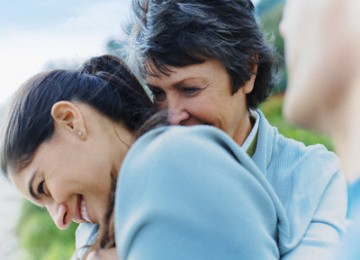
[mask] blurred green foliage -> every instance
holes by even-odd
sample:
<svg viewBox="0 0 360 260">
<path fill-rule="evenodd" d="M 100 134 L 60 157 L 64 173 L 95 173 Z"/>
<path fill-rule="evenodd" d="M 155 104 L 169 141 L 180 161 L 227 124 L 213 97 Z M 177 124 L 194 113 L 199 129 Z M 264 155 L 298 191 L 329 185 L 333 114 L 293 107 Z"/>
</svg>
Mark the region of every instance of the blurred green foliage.
<svg viewBox="0 0 360 260">
<path fill-rule="evenodd" d="M 256 5 L 255 11 L 257 16 L 260 17 L 262 17 L 268 13 L 272 8 L 280 3 L 284 3 L 286 1 L 284 0 L 260 0 Z"/>
<path fill-rule="evenodd" d="M 72 224 L 66 231 L 60 231 L 55 225 L 46 210 L 38 207 L 26 201 L 24 201 L 21 212 L 16 231 L 20 240 L 20 245 L 26 250 L 29 260 L 37 260 L 41 259 L 52 260 L 69 260 L 75 249 L 75 239 L 74 235 L 77 224 Z"/>
<path fill-rule="evenodd" d="M 284 55 L 284 42 L 280 34 L 279 28 L 279 24 L 282 18 L 282 16 L 284 5 L 281 1 L 279 3 L 275 5 L 265 14 L 261 17 L 261 27 L 264 33 L 267 34 L 271 33 L 273 38 L 273 43 L 275 46 L 279 54 L 283 57 Z"/>
<path fill-rule="evenodd" d="M 264 10 L 258 14 L 260 18 L 260 24 L 262 31 L 265 35 L 268 40 L 274 45 L 278 54 L 279 59 L 278 82 L 273 91 L 277 94 L 286 90 L 287 82 L 287 78 L 284 60 L 284 41 L 280 35 L 279 28 L 279 24 L 281 20 L 284 6 L 284 1 L 280 0 L 270 1 L 266 1 L 262 0 L 257 7 L 266 2 L 265 7 L 266 5 L 267 10 L 263 8 Z"/>
</svg>

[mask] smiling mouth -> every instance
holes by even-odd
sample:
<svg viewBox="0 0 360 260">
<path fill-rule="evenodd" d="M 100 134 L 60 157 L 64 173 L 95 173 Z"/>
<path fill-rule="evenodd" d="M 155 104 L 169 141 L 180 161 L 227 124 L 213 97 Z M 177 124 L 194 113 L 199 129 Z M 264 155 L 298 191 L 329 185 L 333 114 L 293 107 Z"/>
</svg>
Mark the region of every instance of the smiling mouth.
<svg viewBox="0 0 360 260">
<path fill-rule="evenodd" d="M 81 217 L 88 222 L 93 222 L 90 219 L 90 218 L 87 212 L 87 209 L 85 200 L 82 197 L 81 199 Z"/>
</svg>

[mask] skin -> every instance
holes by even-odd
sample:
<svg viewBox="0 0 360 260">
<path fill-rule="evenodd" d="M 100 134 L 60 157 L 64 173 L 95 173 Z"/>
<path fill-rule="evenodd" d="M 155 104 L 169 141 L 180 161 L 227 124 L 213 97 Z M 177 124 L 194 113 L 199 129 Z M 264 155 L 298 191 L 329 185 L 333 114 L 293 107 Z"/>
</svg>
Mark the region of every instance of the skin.
<svg viewBox="0 0 360 260">
<path fill-rule="evenodd" d="M 10 169 L 10 180 L 27 199 L 36 204 L 47 209 L 51 217 L 59 229 L 66 229 L 72 221 L 77 222 L 85 222 L 84 217 L 81 211 L 81 200 L 85 202 L 86 210 L 91 222 L 101 224 L 102 218 L 106 211 L 111 179 L 109 174 L 118 172 L 122 161 L 132 141 L 133 135 L 120 124 L 116 124 L 86 104 L 61 101 L 53 105 L 52 112 L 55 127 L 55 131 L 51 140 L 45 142 L 37 149 L 31 162 L 25 167 L 21 169 Z M 30 182 L 34 195 L 29 191 Z"/>
<path fill-rule="evenodd" d="M 100 260 L 98 259 L 105 260 L 110 260 L 119 259 L 117 255 L 116 248 L 110 248 L 112 249 L 100 250 L 97 252 L 92 252 L 87 256 L 86 260 Z"/>
<path fill-rule="evenodd" d="M 207 60 L 200 64 L 196 64 L 183 67 L 177 67 L 167 66 L 170 72 L 166 75 L 159 73 L 155 76 L 150 75 L 146 79 L 148 86 L 152 91 L 155 104 L 162 109 L 168 108 L 168 119 L 171 125 L 196 125 L 201 124 L 212 125 L 228 133 L 240 146 L 245 140 L 252 128 L 246 102 L 246 95 L 252 91 L 256 75 L 253 75 L 251 79 L 234 94 L 231 93 L 231 78 L 221 63 L 215 60 Z"/>
<path fill-rule="evenodd" d="M 360 171 L 356 157 L 360 153 L 359 140 L 360 125 L 359 104 L 360 92 L 359 88 L 360 84 L 360 29 L 358 25 L 360 21 L 360 2 L 355 0 L 338 1 L 334 0 L 288 0 L 284 12 L 283 19 L 280 26 L 280 30 L 285 42 L 285 54 L 288 73 L 288 87 L 284 107 L 284 115 L 291 122 L 299 126 L 319 131 L 328 134 L 333 138 L 336 149 L 344 164 L 344 170 L 349 181 L 353 180 Z"/>
</svg>

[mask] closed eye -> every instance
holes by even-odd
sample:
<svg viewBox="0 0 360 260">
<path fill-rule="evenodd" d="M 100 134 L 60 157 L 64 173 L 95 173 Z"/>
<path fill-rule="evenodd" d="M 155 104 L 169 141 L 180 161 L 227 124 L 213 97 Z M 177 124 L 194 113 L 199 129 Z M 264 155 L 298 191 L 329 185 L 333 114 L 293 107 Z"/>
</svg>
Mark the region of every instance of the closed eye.
<svg viewBox="0 0 360 260">
<path fill-rule="evenodd" d="M 160 88 L 152 87 L 150 88 L 152 97 L 154 102 L 157 103 L 155 102 L 160 102 L 166 100 L 166 93 Z"/>
<path fill-rule="evenodd" d="M 45 194 L 45 191 L 44 186 L 45 182 L 44 180 L 40 182 L 37 187 L 37 194 L 40 195 Z"/>
<path fill-rule="evenodd" d="M 194 87 L 182 87 L 181 90 L 183 93 L 189 96 L 192 96 L 198 93 L 201 89 L 202 88 Z"/>
</svg>

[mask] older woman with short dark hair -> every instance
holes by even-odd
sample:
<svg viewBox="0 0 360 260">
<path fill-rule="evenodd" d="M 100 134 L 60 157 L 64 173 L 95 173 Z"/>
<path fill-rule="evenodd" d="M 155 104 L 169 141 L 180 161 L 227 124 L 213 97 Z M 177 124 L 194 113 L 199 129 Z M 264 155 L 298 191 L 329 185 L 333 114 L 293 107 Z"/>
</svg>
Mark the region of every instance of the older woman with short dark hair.
<svg viewBox="0 0 360 260">
<path fill-rule="evenodd" d="M 215 126 L 228 134 L 240 146 L 246 151 L 266 178 L 278 196 L 286 213 L 286 218 L 279 221 L 289 222 L 289 229 L 278 235 L 278 245 L 281 258 L 302 259 L 320 258 L 325 259 L 332 253 L 332 248 L 338 241 L 344 226 L 346 210 L 346 188 L 337 157 L 320 145 L 305 147 L 302 143 L 286 138 L 270 125 L 257 106 L 266 99 L 271 91 L 273 71 L 276 67 L 276 56 L 272 47 L 265 41 L 254 16 L 254 7 L 250 0 L 219 1 L 189 0 L 172 1 L 168 0 L 134 0 L 133 5 L 135 20 L 131 33 L 131 46 L 130 60 L 146 80 L 148 86 L 152 92 L 154 102 L 159 108 L 168 109 L 168 121 L 175 125 L 191 125 L 202 124 Z"/>
</svg>

